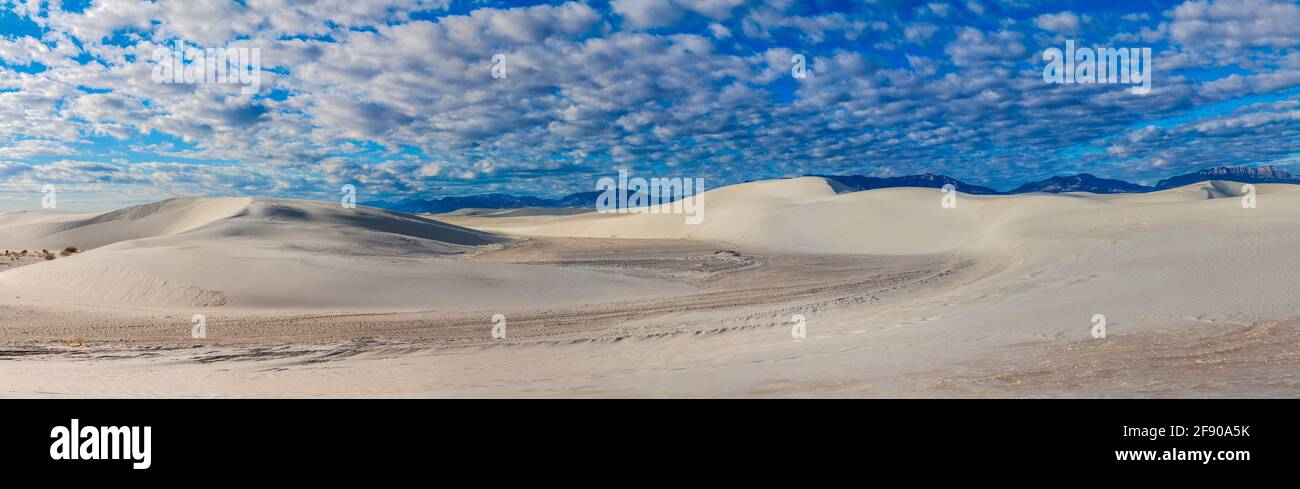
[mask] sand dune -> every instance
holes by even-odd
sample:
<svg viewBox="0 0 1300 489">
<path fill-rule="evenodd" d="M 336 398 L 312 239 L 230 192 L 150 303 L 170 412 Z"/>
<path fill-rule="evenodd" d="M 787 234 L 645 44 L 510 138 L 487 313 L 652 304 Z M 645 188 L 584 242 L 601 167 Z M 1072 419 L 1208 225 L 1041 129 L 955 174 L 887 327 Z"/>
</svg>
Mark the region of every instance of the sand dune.
<svg viewBox="0 0 1300 489">
<path fill-rule="evenodd" d="M 414 216 L 361 207 L 352 209 L 326 203 L 244 198 L 181 198 L 90 216 L 41 214 L 38 219 L 27 215 L 0 222 L 7 247 L 26 249 L 80 247 L 84 253 L 0 273 L 0 286 L 20 296 L 65 302 L 163 307 L 228 307 L 302 310 L 481 308 L 517 303 L 542 304 L 610 300 L 642 294 L 643 283 L 610 273 L 521 265 L 471 264 L 454 257 L 510 242 L 507 238 Z M 670 292 L 690 289 L 670 282 L 661 288 Z"/>
<path fill-rule="evenodd" d="M 940 191 L 934 189 L 898 188 L 838 194 L 830 181 L 814 177 L 741 184 L 712 190 L 704 193 L 705 221 L 698 225 L 687 225 L 680 214 L 612 214 L 588 213 L 574 216 L 501 218 L 491 220 L 449 219 L 482 229 L 505 234 L 536 236 L 645 239 L 695 239 L 717 241 L 777 252 L 890 255 L 921 255 L 956 251 L 993 252 L 1016 247 L 1021 241 L 1041 238 L 1039 223 L 1051 229 L 1078 218 L 1078 226 L 1095 227 L 1092 222 L 1112 224 L 1141 221 L 1143 216 L 1172 223 L 1207 222 L 1226 216 L 1242 217 L 1237 201 L 1223 198 L 1241 196 L 1240 184 L 1213 181 L 1149 194 L 1027 194 L 1007 196 L 981 196 L 960 194 L 955 208 L 942 208 Z M 1272 205 L 1261 205 L 1249 218 L 1288 214 L 1288 205 L 1300 198 L 1292 185 L 1258 185 L 1257 195 L 1269 195 Z M 1176 202 L 1194 204 L 1176 209 L 1123 205 Z"/>
<path fill-rule="evenodd" d="M 1257 208 L 1242 208 L 1240 183 L 1208 182 L 1155 193 L 1122 195 L 1067 194 L 1061 195 L 959 196 L 956 209 L 943 209 L 938 190 L 903 188 L 839 194 L 818 178 L 800 178 L 725 187 L 704 194 L 706 222 L 691 228 L 678 215 L 586 215 L 545 218 L 458 219 L 453 222 L 495 232 L 521 235 L 677 239 L 703 238 L 728 243 L 743 252 L 884 255 L 953 254 L 990 267 L 979 280 L 924 299 L 902 315 L 863 322 L 881 327 L 920 323 L 937 336 L 924 336 L 959 349 L 966 343 L 1088 338 L 1091 316 L 1106 314 L 1114 332 L 1137 331 L 1174 324 L 1243 324 L 1300 317 L 1300 282 L 1294 278 L 1300 266 L 1300 186 L 1257 185 Z"/>
<path fill-rule="evenodd" d="M 88 252 L 0 272 L 0 337 L 22 342 L 22 372 L 51 372 L 38 380 L 5 379 L 10 393 L 65 392 L 104 395 L 222 395 L 233 384 L 249 395 L 576 396 L 1107 396 L 1300 395 L 1300 252 L 1300 186 L 1256 185 L 1256 208 L 1243 208 L 1241 184 L 1213 181 L 1149 194 L 958 196 L 956 209 L 944 209 L 938 189 L 903 188 L 841 193 L 821 178 L 753 182 L 711 190 L 704 195 L 704 223 L 692 226 L 680 215 L 548 215 L 472 212 L 426 218 L 319 203 L 255 199 L 181 199 L 95 216 L 35 212 L 0 215 L 0 234 L 10 248 L 81 246 Z M 73 335 L 179 344 L 172 350 L 100 344 L 107 361 L 81 364 L 68 348 L 40 343 Z M 191 350 L 187 318 L 192 311 L 211 315 L 216 333 L 200 351 Z M 506 312 L 514 329 L 507 340 L 490 337 L 487 316 Z M 807 319 L 808 338 L 791 339 L 794 315 Z M 1107 318 L 1107 339 L 1091 338 L 1094 315 Z M 112 382 L 86 385 L 87 371 Z"/>
<path fill-rule="evenodd" d="M 1232 199 L 1239 198 L 1246 194 L 1242 190 L 1244 183 L 1226 181 L 1213 180 L 1157 192 L 1137 194 L 1117 194 L 1093 196 L 1102 200 L 1133 203 L 1165 203 L 1199 201 L 1217 199 Z M 1278 184 L 1253 184 L 1257 195 L 1263 195 L 1289 192 L 1295 189 L 1294 185 Z"/>
<path fill-rule="evenodd" d="M 59 213 L 40 213 L 41 219 L 25 219 L 25 213 L 9 216 L 0 216 L 0 225 L 5 231 L 0 246 L 7 248 L 32 247 L 60 249 L 65 246 L 77 246 L 83 249 L 91 249 L 121 241 L 182 233 L 233 215 L 248 207 L 252 200 L 247 198 L 223 199 L 175 199 L 127 208 L 98 215 L 63 215 Z"/>
</svg>

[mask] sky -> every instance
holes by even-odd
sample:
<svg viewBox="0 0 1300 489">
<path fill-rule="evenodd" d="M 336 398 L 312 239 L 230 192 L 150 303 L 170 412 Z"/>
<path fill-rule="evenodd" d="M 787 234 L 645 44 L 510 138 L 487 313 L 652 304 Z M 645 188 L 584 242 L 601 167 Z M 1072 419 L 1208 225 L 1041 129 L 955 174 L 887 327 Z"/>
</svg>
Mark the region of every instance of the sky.
<svg viewBox="0 0 1300 489">
<path fill-rule="evenodd" d="M 954 1 L 621 0 L 584 2 L 508 2 L 425 0 L 79 0 L 0 0 L 0 209 L 39 208 L 44 185 L 55 185 L 62 208 L 100 210 L 181 195 L 241 195 L 336 200 L 343 185 L 355 185 L 359 202 L 494 193 L 552 197 L 594 189 L 598 179 L 626 170 L 633 176 L 703 178 L 709 188 L 746 181 L 814 174 L 904 175 L 931 172 L 1002 190 L 1049 176 L 1084 172 L 1141 183 L 1219 165 L 1265 165 L 1300 170 L 1300 7 L 1295 0 L 1089 1 L 970 0 Z M 1068 40 L 1081 47 L 1151 48 L 1151 92 L 1136 95 L 1127 84 L 1069 84 L 1044 81 L 1045 49 L 1064 49 Z M 177 47 L 257 50 L 259 83 L 159 83 L 157 52 Z"/>
</svg>

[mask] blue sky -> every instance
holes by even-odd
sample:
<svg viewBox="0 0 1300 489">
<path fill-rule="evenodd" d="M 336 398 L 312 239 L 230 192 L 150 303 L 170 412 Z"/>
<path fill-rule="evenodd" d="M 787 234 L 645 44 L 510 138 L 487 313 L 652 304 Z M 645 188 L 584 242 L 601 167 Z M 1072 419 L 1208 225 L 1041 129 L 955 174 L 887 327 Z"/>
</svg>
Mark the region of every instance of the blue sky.
<svg viewBox="0 0 1300 489">
<path fill-rule="evenodd" d="M 54 184 L 72 208 L 99 209 L 179 195 L 253 195 L 317 199 L 334 198 L 343 184 L 355 184 L 361 201 L 503 192 L 547 197 L 594 189 L 596 180 L 624 169 L 645 176 L 703 177 L 708 186 L 813 173 L 893 175 L 933 172 L 1004 190 L 1031 179 L 1081 172 L 1142 182 L 1217 165 L 1300 165 L 1300 5 L 1276 0 L 1030 2 L 1025 0 L 891 1 L 616 0 L 612 2 L 506 2 L 415 0 L 4 1 L 0 4 L 0 210 L 38 206 L 42 184 Z M 1151 94 L 1135 95 L 1123 84 L 1050 84 L 1043 81 L 1043 50 L 1063 47 L 1067 39 L 1081 46 L 1152 48 L 1154 70 Z M 245 94 L 237 83 L 158 84 L 151 53 L 179 41 L 193 48 L 256 48 L 262 57 L 258 92 Z M 807 59 L 808 77 L 792 77 L 792 56 Z M 494 56 L 503 55 L 506 77 L 493 78 Z"/>
</svg>

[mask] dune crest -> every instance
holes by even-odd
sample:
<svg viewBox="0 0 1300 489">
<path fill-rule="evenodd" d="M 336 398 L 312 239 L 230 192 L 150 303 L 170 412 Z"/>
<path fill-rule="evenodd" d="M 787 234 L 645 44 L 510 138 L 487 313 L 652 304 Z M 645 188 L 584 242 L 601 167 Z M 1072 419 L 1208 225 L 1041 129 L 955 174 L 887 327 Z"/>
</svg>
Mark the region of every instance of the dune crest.
<svg viewBox="0 0 1300 489">
<path fill-rule="evenodd" d="M 924 255 L 957 251 L 1000 252 L 1020 247 L 1023 242 L 1041 238 L 1042 232 L 1070 223 L 1082 228 L 1133 221 L 1180 222 L 1190 218 L 1181 214 L 1190 211 L 1192 220 L 1209 220 L 1226 216 L 1241 217 L 1235 198 L 1243 195 L 1239 183 L 1212 181 L 1153 193 L 1104 195 L 1085 193 L 996 195 L 958 195 L 955 208 L 943 208 L 941 190 L 925 188 L 890 188 L 838 194 L 834 183 L 819 177 L 799 178 L 748 183 L 714 189 L 703 194 L 704 223 L 688 226 L 679 214 L 585 214 L 565 216 L 452 220 L 497 233 L 530 236 L 653 239 L 697 239 L 733 243 L 739 246 L 787 253 L 897 255 Z M 1275 214 L 1300 201 L 1300 186 L 1257 184 L 1257 193 L 1277 203 L 1251 217 Z M 1181 203 L 1198 209 L 1141 205 L 1157 203 Z"/>
<path fill-rule="evenodd" d="M 76 246 L 82 249 L 91 249 L 122 241 L 183 233 L 238 214 L 252 202 L 252 198 L 174 198 L 154 203 L 134 206 L 97 215 L 42 213 L 44 219 L 34 222 L 30 219 L 6 219 L 0 216 L 0 228 L 4 229 L 4 237 L 0 239 L 0 245 L 9 248 L 25 247 L 44 248 L 60 248 L 64 246 Z"/>
</svg>

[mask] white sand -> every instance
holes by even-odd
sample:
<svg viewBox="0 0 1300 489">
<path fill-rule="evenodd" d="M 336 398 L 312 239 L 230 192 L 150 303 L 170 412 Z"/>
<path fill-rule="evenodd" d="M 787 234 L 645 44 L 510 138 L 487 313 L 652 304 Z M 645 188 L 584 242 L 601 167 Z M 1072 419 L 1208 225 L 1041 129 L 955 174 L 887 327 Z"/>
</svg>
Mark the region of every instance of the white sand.
<svg viewBox="0 0 1300 489">
<path fill-rule="evenodd" d="M 438 308 L 487 308 L 498 305 L 563 304 L 606 301 L 643 294 L 642 287 L 658 287 L 668 291 L 690 291 L 690 287 L 674 283 L 648 283 L 614 274 L 526 265 L 472 264 L 451 257 L 510 242 L 507 238 L 415 217 L 366 208 L 347 209 L 326 203 L 243 198 L 217 199 L 186 198 L 133 207 L 93 217 L 78 215 L 57 219 L 44 214 L 38 220 L 24 214 L 0 217 L 4 238 L 0 245 L 11 249 L 80 247 L 85 253 L 0 273 L 0 293 L 27 298 L 78 303 L 190 309 L 220 306 L 230 309 L 259 309 L 305 311 L 348 310 L 424 310 Z"/>
<path fill-rule="evenodd" d="M 744 183 L 704 194 L 705 223 L 688 226 L 681 215 L 461 215 L 419 220 L 385 212 L 302 202 L 240 199 L 182 199 L 97 217 L 25 213 L 0 216 L 0 247 L 95 248 L 75 256 L 0 272 L 0 330 L 23 360 L 0 362 L 4 395 L 359 396 L 1293 396 L 1300 394 L 1300 186 L 1257 185 L 1257 208 L 1242 209 L 1239 183 L 1211 182 L 1151 194 L 959 196 L 956 209 L 942 209 L 937 189 L 894 189 L 838 194 L 821 178 Z M 229 338 L 211 337 L 202 351 L 180 347 L 142 355 L 130 338 L 168 338 L 172 319 L 149 311 L 206 312 L 232 325 Z M 114 360 L 88 361 L 49 341 L 83 329 L 107 339 L 91 346 Z M 515 327 L 508 340 L 492 340 L 485 314 L 504 311 Z M 793 313 L 807 317 L 809 338 L 797 342 L 789 336 Z M 323 311 L 409 312 L 369 316 L 294 316 Z M 87 326 L 78 321 L 91 310 L 122 326 Z M 1108 339 L 1090 338 L 1094 314 L 1107 317 Z M 722 248 L 739 250 L 741 257 L 711 253 Z"/>
<path fill-rule="evenodd" d="M 496 219 L 474 224 L 477 228 L 505 234 L 634 238 L 700 238 L 731 243 L 739 247 L 779 252 L 886 255 L 954 253 L 985 263 L 1001 263 L 999 272 L 945 297 L 930 298 L 930 302 L 964 302 L 965 307 L 928 316 L 929 326 L 954 328 L 945 340 L 1021 337 L 1025 339 L 1080 337 L 1093 314 L 1106 314 L 1112 330 L 1121 332 L 1132 323 L 1165 324 L 1184 320 L 1250 322 L 1297 317 L 1300 308 L 1300 187 L 1288 185 L 1257 185 L 1257 208 L 1246 209 L 1240 204 L 1240 184 L 1215 181 L 1156 193 L 1101 196 L 1090 194 L 991 196 L 960 196 L 956 209 L 943 209 L 938 190 L 905 188 L 838 194 L 821 178 L 803 178 L 742 184 L 705 193 L 706 222 L 692 228 L 678 215 L 624 215 L 598 214 L 542 219 Z"/>
</svg>

